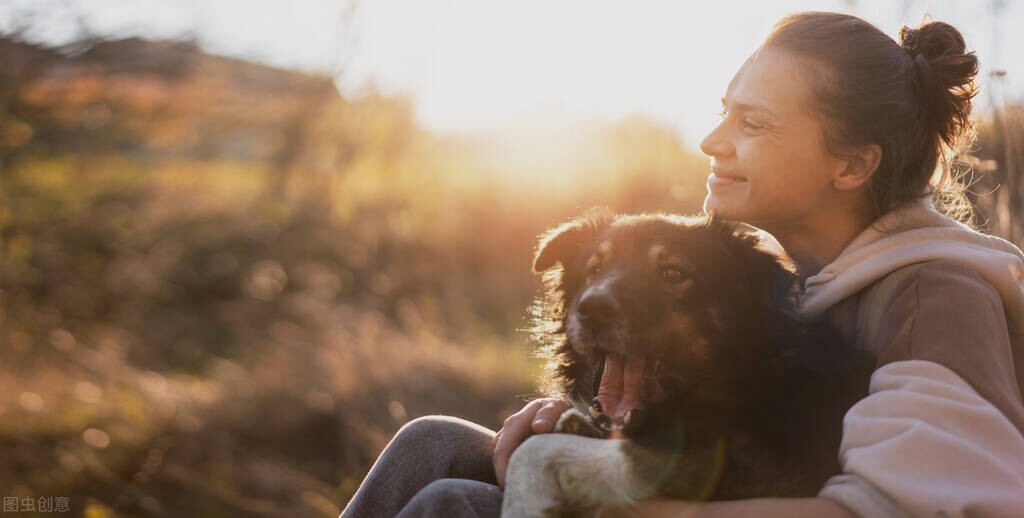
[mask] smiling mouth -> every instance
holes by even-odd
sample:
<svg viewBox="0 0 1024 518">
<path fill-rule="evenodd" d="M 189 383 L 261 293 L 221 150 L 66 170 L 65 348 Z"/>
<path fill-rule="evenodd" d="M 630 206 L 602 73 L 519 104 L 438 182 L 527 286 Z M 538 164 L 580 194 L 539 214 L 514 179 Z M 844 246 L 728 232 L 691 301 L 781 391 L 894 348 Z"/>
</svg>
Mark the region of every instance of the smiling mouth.
<svg viewBox="0 0 1024 518">
<path fill-rule="evenodd" d="M 745 183 L 748 179 L 735 175 L 714 171 L 712 171 L 708 178 L 708 185 L 727 185 Z"/>
</svg>

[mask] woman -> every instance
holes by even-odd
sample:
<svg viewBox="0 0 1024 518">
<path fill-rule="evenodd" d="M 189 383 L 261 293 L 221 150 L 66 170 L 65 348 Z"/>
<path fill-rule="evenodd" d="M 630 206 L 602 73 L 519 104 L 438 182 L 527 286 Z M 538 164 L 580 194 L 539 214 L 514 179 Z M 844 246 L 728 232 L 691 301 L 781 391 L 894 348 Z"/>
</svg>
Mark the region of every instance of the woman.
<svg viewBox="0 0 1024 518">
<path fill-rule="evenodd" d="M 851 340 L 877 355 L 870 395 L 847 412 L 840 455 L 844 473 L 829 481 L 817 498 L 700 503 L 642 502 L 640 516 L 719 515 L 793 516 L 1012 515 L 1024 509 L 1024 413 L 1020 390 L 1024 375 L 1024 256 L 1009 243 L 975 233 L 932 208 L 932 198 L 952 213 L 965 206 L 945 162 L 970 135 L 970 111 L 978 62 L 953 27 L 939 22 L 903 30 L 899 44 L 862 19 L 835 13 L 803 13 L 784 18 L 735 76 L 724 97 L 724 120 L 700 145 L 713 160 L 704 210 L 722 219 L 745 222 L 771 233 L 796 265 L 803 284 L 796 310 L 806 318 L 830 317 Z M 500 505 L 500 486 L 512 451 L 532 434 L 549 432 L 568 403 L 547 399 L 531 402 L 510 418 L 493 438 L 493 474 L 486 471 L 492 434 L 463 422 L 438 418 L 417 421 L 402 429 L 374 467 L 343 516 L 395 514 L 496 515 Z"/>
</svg>

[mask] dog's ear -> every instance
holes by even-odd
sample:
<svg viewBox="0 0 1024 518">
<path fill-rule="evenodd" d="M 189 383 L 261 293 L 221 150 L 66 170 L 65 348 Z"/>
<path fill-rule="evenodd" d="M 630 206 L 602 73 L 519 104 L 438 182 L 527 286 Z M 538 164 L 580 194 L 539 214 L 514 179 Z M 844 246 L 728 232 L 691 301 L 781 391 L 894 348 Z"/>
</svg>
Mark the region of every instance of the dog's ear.
<svg viewBox="0 0 1024 518">
<path fill-rule="evenodd" d="M 582 244 L 596 239 L 597 235 L 613 221 L 615 217 L 611 211 L 605 208 L 596 208 L 589 211 L 585 215 L 572 220 L 546 232 L 541 238 L 533 264 L 533 272 L 540 273 L 553 267 L 557 263 L 566 264 L 576 253 Z"/>
<path fill-rule="evenodd" d="M 533 264 L 533 271 L 538 274 L 553 267 L 557 263 L 566 263 L 584 240 L 585 229 L 575 220 L 548 231 L 541 239 Z"/>
</svg>

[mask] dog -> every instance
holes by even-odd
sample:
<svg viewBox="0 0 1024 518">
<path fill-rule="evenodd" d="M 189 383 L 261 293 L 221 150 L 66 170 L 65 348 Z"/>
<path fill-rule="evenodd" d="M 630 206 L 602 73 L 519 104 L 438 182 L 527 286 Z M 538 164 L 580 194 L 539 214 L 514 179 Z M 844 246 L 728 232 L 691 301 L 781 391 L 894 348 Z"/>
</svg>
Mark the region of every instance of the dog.
<svg viewBox="0 0 1024 518">
<path fill-rule="evenodd" d="M 628 512 L 637 501 L 655 497 L 696 500 L 726 500 L 759 497 L 815 496 L 828 478 L 839 472 L 838 455 L 843 413 L 865 395 L 873 364 L 867 356 L 846 343 L 827 321 L 803 324 L 788 310 L 797 278 L 777 255 L 767 252 L 753 234 L 710 218 L 666 215 L 616 215 L 598 210 L 560 226 L 542 238 L 534 262 L 534 271 L 544 275 L 546 291 L 533 309 L 540 356 L 548 362 L 548 391 L 575 403 L 558 421 L 555 433 L 532 436 L 513 453 L 507 473 L 503 517 L 611 515 Z"/>
</svg>

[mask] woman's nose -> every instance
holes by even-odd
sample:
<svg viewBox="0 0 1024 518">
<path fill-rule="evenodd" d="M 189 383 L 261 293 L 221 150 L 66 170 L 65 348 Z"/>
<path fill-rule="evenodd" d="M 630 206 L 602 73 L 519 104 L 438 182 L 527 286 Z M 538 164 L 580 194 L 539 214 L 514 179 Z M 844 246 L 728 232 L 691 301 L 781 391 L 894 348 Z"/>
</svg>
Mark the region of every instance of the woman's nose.
<svg viewBox="0 0 1024 518">
<path fill-rule="evenodd" d="M 724 120 L 702 140 L 699 146 L 702 152 L 709 156 L 727 156 L 731 154 L 733 148 L 732 144 L 724 134 Z"/>
</svg>

